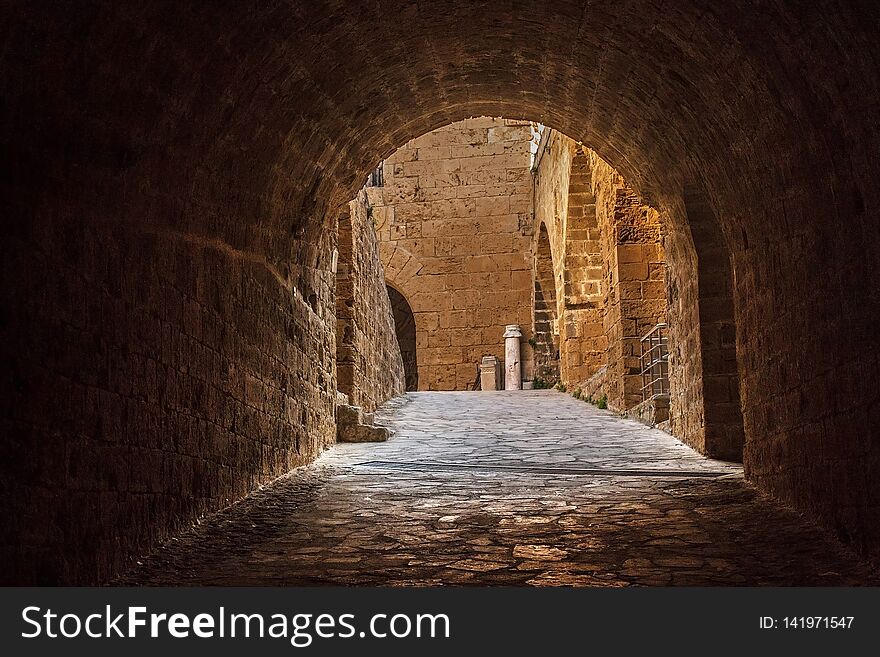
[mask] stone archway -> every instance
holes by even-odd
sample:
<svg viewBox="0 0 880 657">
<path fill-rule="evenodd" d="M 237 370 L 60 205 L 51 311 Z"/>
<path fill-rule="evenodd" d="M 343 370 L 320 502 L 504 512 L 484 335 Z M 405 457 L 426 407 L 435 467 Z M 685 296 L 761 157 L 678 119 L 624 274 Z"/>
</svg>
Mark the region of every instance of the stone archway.
<svg viewBox="0 0 880 657">
<path fill-rule="evenodd" d="M 698 437 L 697 448 L 713 457 L 739 461 L 743 460 L 745 439 L 740 393 L 740 378 L 737 359 L 737 329 L 734 310 L 733 279 L 730 258 L 723 245 L 723 238 L 704 194 L 694 185 L 684 189 L 683 201 L 693 246 L 684 242 L 691 253 L 697 253 L 697 277 L 692 286 L 683 290 L 676 289 L 677 295 L 691 295 L 695 301 L 687 305 L 695 320 L 680 324 L 693 332 L 685 336 L 678 326 L 673 326 L 673 344 L 677 345 L 672 376 L 679 379 L 675 386 L 684 398 L 671 405 L 673 429 Z M 699 430 L 687 430 L 687 424 L 698 424 Z M 701 409 L 701 416 L 693 417 L 694 409 Z M 700 403 L 693 403 L 689 396 L 700 398 Z M 699 346 L 693 349 L 695 339 Z"/>
<path fill-rule="evenodd" d="M 691 235 L 682 190 L 698 182 L 730 270 L 749 477 L 763 490 L 811 513 L 875 557 L 880 555 L 880 445 L 865 438 L 880 409 L 879 300 L 869 282 L 879 280 L 880 137 L 874 119 L 880 87 L 877 2 L 830 0 L 812 9 L 790 0 L 761 5 L 673 0 L 660 6 L 640 0 L 472 2 L 289 2 L 187 3 L 171 16 L 165 6 L 100 1 L 86 5 L 15 2 L 8 8 L 1 76 L 4 92 L 4 153 L 10 165 L 0 185 L 10 223 L 6 230 L 0 337 L 6 367 L 2 432 L 10 446 L 3 473 L 18 491 L 3 514 L 18 542 L 3 549 L 15 581 L 93 582 L 103 580 L 177 528 L 318 455 L 335 436 L 333 221 L 377 163 L 412 138 L 466 117 L 485 114 L 538 120 L 593 148 L 669 219 L 669 281 L 683 292 L 670 312 L 681 322 L 694 321 L 695 282 L 713 263 Z M 19 502 L 46 512 L 34 524 Z M 682 326 L 699 350 L 699 329 Z"/>
<path fill-rule="evenodd" d="M 608 362 L 608 343 L 604 328 L 606 281 L 602 279 L 606 266 L 601 247 L 601 233 L 598 221 L 590 158 L 583 146 L 577 146 L 571 155 L 567 198 L 564 243 L 565 258 L 564 267 L 568 274 L 564 281 L 563 311 L 565 320 L 560 322 L 561 376 L 564 383 L 572 385 L 589 380 L 607 366 Z"/>
<path fill-rule="evenodd" d="M 396 334 L 400 349 L 404 367 L 405 387 L 407 391 L 417 391 L 419 382 L 416 340 L 416 326 L 414 314 L 408 302 L 402 293 L 388 284 L 387 289 L 394 317 Z"/>
</svg>

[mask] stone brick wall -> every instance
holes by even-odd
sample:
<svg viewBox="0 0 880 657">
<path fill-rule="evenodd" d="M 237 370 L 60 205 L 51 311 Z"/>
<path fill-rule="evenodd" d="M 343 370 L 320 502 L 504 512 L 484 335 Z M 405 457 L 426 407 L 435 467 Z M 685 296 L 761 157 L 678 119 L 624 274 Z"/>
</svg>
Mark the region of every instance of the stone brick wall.
<svg viewBox="0 0 880 657">
<path fill-rule="evenodd" d="M 671 378 L 678 393 L 670 400 L 670 425 L 673 433 L 707 455 L 730 460 L 742 460 L 744 437 L 736 347 L 736 328 L 731 265 L 714 217 L 704 195 L 695 188 L 687 188 L 678 211 L 686 213 L 688 232 L 668 236 L 671 270 L 668 283 L 671 321 L 670 344 Z"/>
<path fill-rule="evenodd" d="M 666 317 L 665 267 L 659 213 L 645 204 L 617 172 L 594 153 L 553 130 L 543 141 L 535 169 L 534 218 L 537 227 L 550 226 L 549 242 L 553 247 L 558 319 L 559 368 L 561 381 L 571 387 L 589 387 L 597 397 L 605 395 L 611 408 L 623 410 L 642 401 L 638 339 Z M 536 284 L 541 277 L 540 258 L 535 258 Z M 585 383 L 604 366 L 605 371 L 600 379 Z M 542 310 L 535 306 L 536 328 Z"/>
<path fill-rule="evenodd" d="M 640 339 L 656 325 L 666 321 L 665 258 L 662 246 L 662 229 L 659 213 L 645 204 L 617 172 L 595 154 L 591 152 L 592 185 L 595 198 L 603 259 L 606 264 L 604 287 L 604 328 L 608 342 L 606 388 L 609 408 L 625 410 L 642 402 L 640 367 Z"/>
<path fill-rule="evenodd" d="M 569 171 L 574 150 L 569 140 L 552 129 L 545 129 L 537 152 L 533 175 L 532 207 L 535 239 L 532 246 L 533 270 L 535 278 L 534 319 L 535 338 L 537 342 L 536 376 L 546 379 L 548 383 L 569 378 L 571 344 L 565 344 L 565 325 L 569 318 L 565 301 L 565 283 L 566 223 L 568 219 L 568 199 Z M 550 312 L 546 307 L 546 297 L 551 297 L 556 305 Z M 553 322 L 544 327 L 543 315 L 551 317 Z M 554 287 L 552 294 L 547 289 L 551 281 Z"/>
<path fill-rule="evenodd" d="M 265 111 L 243 110 L 229 97 L 217 105 L 228 41 L 204 35 L 205 26 L 230 35 L 248 20 L 245 6 L 208 17 L 183 8 L 171 18 L 163 9 L 105 4 L 88 5 L 18 5 L 3 32 L 11 59 L 0 62 L 0 85 L 6 98 L 0 195 L 4 216 L 0 265 L 0 518 L 0 582 L 9 584 L 89 584 L 105 582 L 164 539 L 284 473 L 315 458 L 335 437 L 333 230 L 323 230 L 328 198 L 319 198 L 316 168 L 270 170 L 260 165 L 278 148 L 279 130 L 251 133 L 250 126 L 272 124 Z M 193 80 L 199 69 L 213 72 L 202 84 Z"/>
<path fill-rule="evenodd" d="M 479 117 L 467 120 L 433 131 L 409 142 L 384 162 L 384 187 L 366 187 L 373 209 L 386 278 L 406 299 L 415 315 L 419 390 L 461 390 L 474 388 L 481 356 L 494 355 L 503 360 L 503 326 L 518 323 L 524 328 L 523 346 L 526 379 L 531 379 L 531 351 L 527 341 L 531 334 L 532 283 L 529 256 L 531 245 L 531 180 L 529 174 L 531 123 Z"/>
<path fill-rule="evenodd" d="M 562 379 L 569 386 L 590 378 L 608 363 L 608 334 L 604 329 L 606 284 L 604 280 L 606 265 L 601 248 L 601 233 L 593 184 L 593 169 L 588 150 L 574 145 L 568 140 L 574 151 L 570 167 L 565 234 L 565 251 L 563 268 L 564 302 L 564 317 L 560 327 L 562 348 Z"/>
<path fill-rule="evenodd" d="M 667 230 L 664 246 L 667 255 L 668 341 L 670 372 L 670 432 L 699 451 L 706 452 L 704 424 L 704 400 L 699 308 L 698 260 L 690 230 Z M 671 203 L 667 206 L 680 215 L 684 213 L 683 203 L 679 197 L 675 206 Z M 682 222 L 670 222 L 675 226 L 680 226 Z"/>
<path fill-rule="evenodd" d="M 723 240 L 703 198 L 693 193 L 666 206 L 680 218 L 672 224 L 688 226 L 685 232 L 669 230 L 660 212 L 646 205 L 617 172 L 592 151 L 583 148 L 554 130 L 543 140 L 535 172 L 534 217 L 536 227 L 549 226 L 548 242 L 552 245 L 557 299 L 559 366 L 560 378 L 567 386 L 595 399 L 605 395 L 610 408 L 624 411 L 642 402 L 638 340 L 659 323 L 669 321 L 671 411 L 670 432 L 711 457 L 741 460 L 743 436 L 735 345 L 735 325 L 729 261 L 723 250 Z M 543 309 L 535 305 L 535 325 L 544 324 Z M 541 270 L 537 256 L 535 260 L 536 284 Z"/>
<path fill-rule="evenodd" d="M 548 231 L 545 224 L 541 222 L 536 237 L 534 263 L 533 333 L 534 369 L 535 379 L 546 385 L 555 384 L 559 378 L 559 332 L 557 318 L 556 282 L 554 276 L 553 258 Z"/>
<path fill-rule="evenodd" d="M 560 377 L 567 386 L 590 390 L 593 397 L 605 395 L 611 409 L 626 410 L 642 402 L 638 340 L 669 316 L 672 405 L 671 432 L 701 451 L 717 458 L 741 460 L 743 436 L 735 344 L 735 327 L 730 265 L 711 212 L 703 198 L 690 193 L 676 211 L 687 212 L 687 232 L 668 235 L 662 214 L 644 203 L 616 171 L 589 149 L 585 151 L 564 136 L 554 133 L 537 169 L 535 202 L 536 222 L 547 222 L 555 228 L 551 239 L 565 263 L 557 279 L 557 293 L 563 297 L 559 307 Z M 666 244 L 670 244 L 672 275 L 667 278 Z M 565 204 L 557 202 L 558 192 L 568 180 Z M 604 366 L 601 378 L 591 377 Z M 567 173 L 558 161 L 571 165 Z M 702 257 L 696 258 L 695 241 Z"/>
<path fill-rule="evenodd" d="M 395 330 L 395 322 L 379 255 L 378 244 L 373 223 L 373 211 L 368 202 L 366 193 L 362 191 L 349 205 L 348 209 L 338 218 L 338 257 L 336 277 L 336 362 L 338 390 L 348 395 L 349 403 L 370 412 L 392 397 L 403 393 L 405 389 L 403 361 Z"/>
<path fill-rule="evenodd" d="M 329 241 L 315 244 L 320 267 L 281 271 L 256 244 L 249 245 L 222 231 L 206 234 L 181 225 L 167 226 L 136 221 L 145 208 L 162 206 L 160 191 L 118 178 L 127 205 L 116 208 L 96 198 L 90 182 L 100 163 L 68 162 L 57 189 L 67 200 L 63 208 L 37 218 L 26 198 L 16 208 L 18 215 L 32 217 L 26 229 L 5 237 L 8 250 L 3 259 L 3 309 L 17 320 L 2 322 L 4 358 L 3 455 L 3 512 L 2 578 L 4 582 L 85 583 L 104 581 L 127 566 L 128 561 L 206 512 L 228 505 L 259 485 L 313 459 L 334 437 L 333 323 Z M 108 213 L 95 216 L 96 206 Z"/>
</svg>

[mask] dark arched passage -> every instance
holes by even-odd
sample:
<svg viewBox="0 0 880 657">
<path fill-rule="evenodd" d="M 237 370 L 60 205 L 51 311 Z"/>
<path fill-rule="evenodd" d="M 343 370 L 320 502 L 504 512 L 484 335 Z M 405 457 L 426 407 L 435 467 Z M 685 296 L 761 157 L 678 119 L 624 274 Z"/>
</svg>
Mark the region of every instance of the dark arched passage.
<svg viewBox="0 0 880 657">
<path fill-rule="evenodd" d="M 414 315 L 406 298 L 396 289 L 388 284 L 387 288 L 394 317 L 395 328 L 404 366 L 405 388 L 408 392 L 418 390 L 418 368 L 416 342 L 416 325 Z"/>
<path fill-rule="evenodd" d="M 669 254 L 684 254 L 668 272 L 685 306 L 695 300 L 700 243 L 691 237 L 681 190 L 699 182 L 731 266 L 749 477 L 764 490 L 810 512 L 874 556 L 880 555 L 880 448 L 870 432 L 880 413 L 876 285 L 880 275 L 880 138 L 876 117 L 879 4 L 869 0 L 771 3 L 619 0 L 488 1 L 263 2 L 132 4 L 100 1 L 73 5 L 14 1 L 5 8 L 0 83 L 3 89 L 4 175 L 0 183 L 5 212 L 2 304 L 3 396 L 4 478 L 16 495 L 4 495 L 6 577 L 19 581 L 91 582 L 104 579 L 167 534 L 318 454 L 334 435 L 332 222 L 378 161 L 415 136 L 467 116 L 487 114 L 540 120 L 595 149 L 669 219 Z"/>
</svg>

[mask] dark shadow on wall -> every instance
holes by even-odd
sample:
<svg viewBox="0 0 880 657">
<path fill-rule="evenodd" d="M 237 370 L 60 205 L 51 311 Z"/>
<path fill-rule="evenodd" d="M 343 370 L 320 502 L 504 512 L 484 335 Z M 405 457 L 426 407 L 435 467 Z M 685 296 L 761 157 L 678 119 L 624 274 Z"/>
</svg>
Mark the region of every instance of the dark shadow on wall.
<svg viewBox="0 0 880 657">
<path fill-rule="evenodd" d="M 418 391 L 418 371 L 416 345 L 416 328 L 414 316 L 410 306 L 405 297 L 398 291 L 391 286 L 387 286 L 393 312 L 396 332 L 404 365 L 406 391 Z"/>
<path fill-rule="evenodd" d="M 698 304 L 704 423 L 704 452 L 714 458 L 742 462 L 745 436 L 740 397 L 740 377 L 737 360 L 737 327 L 734 308 L 733 277 L 730 256 L 712 209 L 703 191 L 694 184 L 684 187 L 683 199 L 687 220 L 697 257 Z"/>
</svg>

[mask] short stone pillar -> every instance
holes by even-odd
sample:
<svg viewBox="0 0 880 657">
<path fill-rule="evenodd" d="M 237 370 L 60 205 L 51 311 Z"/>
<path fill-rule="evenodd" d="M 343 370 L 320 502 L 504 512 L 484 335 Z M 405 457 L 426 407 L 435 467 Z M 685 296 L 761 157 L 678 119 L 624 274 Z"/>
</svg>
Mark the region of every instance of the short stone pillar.
<svg viewBox="0 0 880 657">
<path fill-rule="evenodd" d="M 480 378 L 481 390 L 486 391 L 492 391 L 501 389 L 501 381 L 500 362 L 496 356 L 483 356 L 480 365 Z"/>
<path fill-rule="evenodd" d="M 506 330 L 503 336 L 505 340 L 505 390 L 517 390 L 521 389 L 521 368 L 520 339 L 522 335 L 519 325 L 507 325 Z"/>
</svg>

